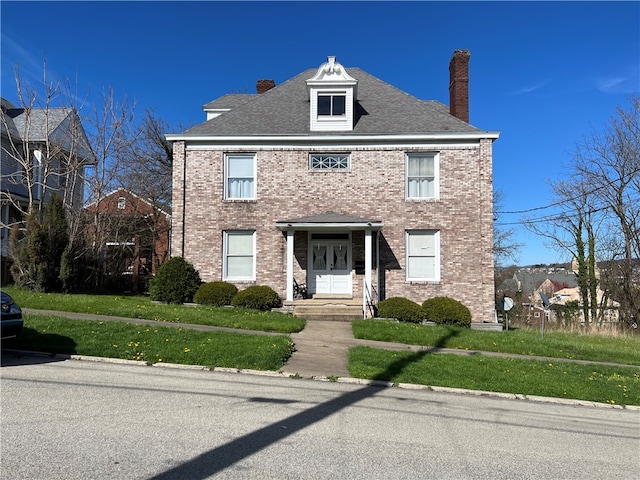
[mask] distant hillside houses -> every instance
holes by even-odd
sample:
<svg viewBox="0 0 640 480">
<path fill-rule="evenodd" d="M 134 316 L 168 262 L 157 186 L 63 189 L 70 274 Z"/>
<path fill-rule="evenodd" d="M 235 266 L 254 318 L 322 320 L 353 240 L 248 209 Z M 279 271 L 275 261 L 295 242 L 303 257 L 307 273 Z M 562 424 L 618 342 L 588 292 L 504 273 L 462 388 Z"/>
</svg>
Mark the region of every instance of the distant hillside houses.
<svg viewBox="0 0 640 480">
<path fill-rule="evenodd" d="M 523 312 L 529 324 L 540 324 L 544 315 L 546 321 L 557 322 L 556 313 L 551 307 L 555 305 L 561 306 L 573 302 L 579 306 L 582 304 L 576 274 L 578 267 L 574 264 L 569 267 L 525 267 L 516 271 L 511 279 L 506 280 L 498 287 L 497 294 L 498 298 L 509 297 L 515 300 L 519 299 L 524 308 Z M 598 288 L 597 297 L 600 312 L 598 316 L 601 321 L 608 322 L 618 321 L 619 303 L 605 297 L 605 292 Z M 576 313 L 576 321 L 584 322 L 584 317 L 581 310 Z"/>
</svg>

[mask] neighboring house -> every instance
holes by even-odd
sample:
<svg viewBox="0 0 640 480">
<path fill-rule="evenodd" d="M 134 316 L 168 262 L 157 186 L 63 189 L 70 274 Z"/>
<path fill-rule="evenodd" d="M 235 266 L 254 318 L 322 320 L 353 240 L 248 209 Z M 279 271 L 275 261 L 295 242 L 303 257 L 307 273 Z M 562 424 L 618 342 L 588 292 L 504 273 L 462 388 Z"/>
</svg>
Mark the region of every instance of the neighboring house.
<svg viewBox="0 0 640 480">
<path fill-rule="evenodd" d="M 498 292 L 502 291 L 510 295 L 517 293 L 521 294 L 523 299 L 530 297 L 537 291 L 542 288 L 543 293 L 550 295 L 561 288 L 571 288 L 577 286 L 577 278 L 575 272 L 569 268 L 561 267 L 523 267 L 515 272 L 512 279 L 506 280 L 498 287 Z"/>
<path fill-rule="evenodd" d="M 158 267 L 168 258 L 170 241 L 171 217 L 166 208 L 160 208 L 151 201 L 122 188 L 105 195 L 100 200 L 87 205 L 86 210 L 88 214 L 88 239 L 99 244 L 98 248 L 102 253 L 100 257 L 104 259 L 106 272 L 117 274 L 149 275 L 155 273 Z"/>
<path fill-rule="evenodd" d="M 543 314 L 546 321 L 557 322 L 557 315 L 553 308 L 554 305 L 565 306 L 569 302 L 573 302 L 578 306 L 582 305 L 577 279 L 577 264 L 574 259 L 570 267 L 531 267 L 523 268 L 515 272 L 513 278 L 503 282 L 497 291 L 499 299 L 502 295 L 514 298 L 521 298 L 522 305 L 525 307 L 524 312 L 528 322 L 534 324 L 540 322 Z M 619 303 L 605 297 L 605 292 L 598 287 L 596 293 L 598 305 L 598 321 L 607 322 L 616 322 L 619 318 Z M 584 322 L 584 313 L 580 307 L 576 313 L 575 321 Z M 596 267 L 596 275 L 599 279 L 599 269 Z"/>
<path fill-rule="evenodd" d="M 0 246 L 2 258 L 2 279 L 7 279 L 11 253 L 9 249 L 9 232 L 13 225 L 20 225 L 24 220 L 23 215 L 31 204 L 35 208 L 42 208 L 54 194 L 60 195 L 66 208 L 79 212 L 83 206 L 84 184 L 84 166 L 95 162 L 95 157 L 91 149 L 80 119 L 74 108 L 18 108 L 5 99 L 0 99 L 1 105 L 0 131 L 1 141 L 1 155 L 0 196 L 1 200 L 0 223 Z"/>
<path fill-rule="evenodd" d="M 456 50 L 450 62 L 450 109 L 438 102 L 420 100 L 358 68 L 345 68 L 332 56 L 318 68 L 309 69 L 276 87 L 273 81 L 258 80 L 258 94 L 227 95 L 204 106 L 208 120 L 180 134 L 166 135 L 174 147 L 172 254 L 193 263 L 204 281 L 225 280 L 241 288 L 255 284 L 272 286 L 289 304 L 294 303 L 295 284 L 305 283 L 310 297 L 329 299 L 358 298 L 363 316 L 373 315 L 378 300 L 401 296 L 420 303 L 429 297 L 448 296 L 463 302 L 471 311 L 475 322 L 495 322 L 493 271 L 492 145 L 500 133 L 479 129 L 469 123 L 468 94 L 468 51 Z"/>
</svg>

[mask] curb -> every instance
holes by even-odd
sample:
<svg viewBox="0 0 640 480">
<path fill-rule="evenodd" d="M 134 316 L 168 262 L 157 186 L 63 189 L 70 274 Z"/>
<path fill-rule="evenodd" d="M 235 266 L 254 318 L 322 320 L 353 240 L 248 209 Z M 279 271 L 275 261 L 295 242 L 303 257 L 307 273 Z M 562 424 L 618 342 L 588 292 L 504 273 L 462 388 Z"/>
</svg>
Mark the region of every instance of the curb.
<svg viewBox="0 0 640 480">
<path fill-rule="evenodd" d="M 26 355 L 56 359 L 105 363 L 181 370 L 208 371 L 222 373 L 232 373 L 273 377 L 340 383 L 386 388 L 397 388 L 411 390 L 421 390 L 453 394 L 469 395 L 527 401 L 538 403 L 549 403 L 563 405 L 636 411 L 640 412 L 640 405 L 620 405 L 574 399 L 569 399 L 532 395 L 516 394 L 426 385 L 398 383 L 376 380 L 361 379 L 352 377 L 302 376 L 298 372 L 276 371 L 266 371 L 220 367 L 209 367 L 198 365 L 176 364 L 160 362 L 151 364 L 142 361 L 80 355 L 52 354 L 37 352 L 7 349 L 3 351 L 16 355 Z"/>
</svg>

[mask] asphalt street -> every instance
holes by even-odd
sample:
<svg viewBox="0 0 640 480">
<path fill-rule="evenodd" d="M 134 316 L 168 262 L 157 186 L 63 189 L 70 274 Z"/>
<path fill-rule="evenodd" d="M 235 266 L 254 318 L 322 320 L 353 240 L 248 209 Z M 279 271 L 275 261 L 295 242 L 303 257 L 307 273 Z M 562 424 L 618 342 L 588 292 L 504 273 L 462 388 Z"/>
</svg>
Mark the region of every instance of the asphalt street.
<svg viewBox="0 0 640 480">
<path fill-rule="evenodd" d="M 1 399 L 2 480 L 145 479 L 404 479 L 434 478 L 441 479 L 623 479 L 640 477 L 640 411 L 435 391 L 422 389 L 392 388 L 265 375 L 213 372 L 192 367 L 165 367 L 31 357 L 3 356 Z"/>
</svg>

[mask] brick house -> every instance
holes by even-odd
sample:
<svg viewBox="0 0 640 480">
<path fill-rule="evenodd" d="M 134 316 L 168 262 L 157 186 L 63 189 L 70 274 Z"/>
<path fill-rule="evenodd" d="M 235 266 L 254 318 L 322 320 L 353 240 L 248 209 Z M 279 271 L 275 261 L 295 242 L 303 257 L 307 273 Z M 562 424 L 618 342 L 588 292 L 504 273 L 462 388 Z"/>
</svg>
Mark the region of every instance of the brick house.
<svg viewBox="0 0 640 480">
<path fill-rule="evenodd" d="M 155 273 L 158 267 L 168 259 L 170 247 L 171 215 L 164 209 L 126 189 L 120 188 L 91 203 L 85 207 L 88 217 L 88 237 L 99 244 L 105 264 L 105 270 L 113 274 L 131 274 L 135 277 L 140 276 L 144 277 Z"/>
<path fill-rule="evenodd" d="M 302 302 L 294 297 L 296 284 L 305 283 L 309 297 L 328 300 L 351 299 L 359 305 L 360 316 L 372 316 L 379 300 L 402 295 L 419 303 L 433 296 L 448 296 L 461 301 L 471 310 L 474 322 L 494 321 L 492 166 L 492 144 L 500 134 L 469 125 L 468 88 L 469 51 L 455 50 L 450 63 L 450 109 L 436 101 L 426 101 L 415 98 L 358 68 L 345 68 L 332 56 L 318 68 L 310 69 L 277 86 L 270 80 L 258 80 L 257 94 L 229 94 L 203 106 L 208 120 L 182 133 L 166 135 L 174 151 L 172 256 L 182 256 L 196 267 L 204 281 L 225 280 L 241 288 L 255 284 L 272 286 L 288 305 Z"/>
</svg>

